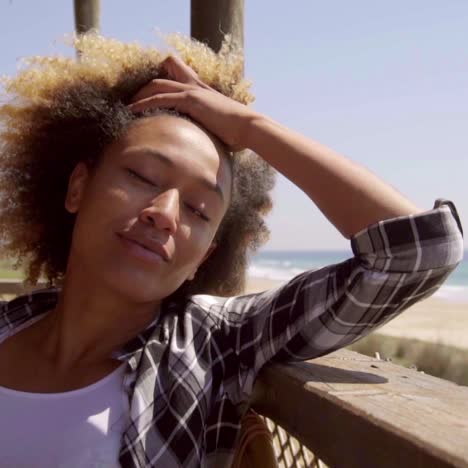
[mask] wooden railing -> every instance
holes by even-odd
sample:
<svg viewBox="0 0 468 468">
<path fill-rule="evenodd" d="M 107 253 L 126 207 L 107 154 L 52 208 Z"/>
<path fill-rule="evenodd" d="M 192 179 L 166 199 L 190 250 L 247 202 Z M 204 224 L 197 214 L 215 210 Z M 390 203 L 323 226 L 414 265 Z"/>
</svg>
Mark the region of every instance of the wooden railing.
<svg viewBox="0 0 468 468">
<path fill-rule="evenodd" d="M 281 466 L 290 467 L 309 466 L 323 466 L 311 453 L 316 454 L 328 467 L 363 468 L 409 468 L 468 467 L 468 388 L 391 363 L 343 349 L 312 361 L 269 366 L 262 371 L 255 386 L 251 404 L 255 410 L 269 419 L 268 425 L 276 436 L 276 450 Z M 24 293 L 23 285 L 18 280 L 0 280 L 0 296 Z"/>
<path fill-rule="evenodd" d="M 18 296 L 16 295 L 24 294 L 30 290 L 41 288 L 46 286 L 45 282 L 41 281 L 36 285 L 31 287 L 25 286 L 21 280 L 15 279 L 0 279 L 0 298 L 5 297 Z"/>
<path fill-rule="evenodd" d="M 255 409 L 273 420 L 298 439 L 330 467 L 377 467 L 381 468 L 410 467 L 468 467 L 468 388 L 420 372 L 346 350 L 341 350 L 312 361 L 285 365 L 270 366 L 263 371 L 255 388 L 253 403 Z"/>
</svg>

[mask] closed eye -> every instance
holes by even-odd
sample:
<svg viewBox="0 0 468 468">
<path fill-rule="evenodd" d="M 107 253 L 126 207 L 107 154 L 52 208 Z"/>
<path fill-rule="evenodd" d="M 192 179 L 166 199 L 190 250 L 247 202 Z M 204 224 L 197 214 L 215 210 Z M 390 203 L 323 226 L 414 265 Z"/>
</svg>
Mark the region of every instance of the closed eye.
<svg viewBox="0 0 468 468">
<path fill-rule="evenodd" d="M 126 168 L 126 171 L 134 178 L 135 178 L 140 181 L 150 185 L 154 187 L 158 185 L 151 181 L 150 181 L 133 170 L 129 168 Z M 187 203 L 185 203 L 186 207 L 196 216 L 207 222 L 211 221 L 210 220 L 205 214 L 196 208 L 191 205 Z"/>
<path fill-rule="evenodd" d="M 199 217 L 205 221 L 209 222 L 210 220 L 204 213 L 194 207 L 189 204 L 186 204 L 187 208 L 197 216 Z"/>
<path fill-rule="evenodd" d="M 127 168 L 127 172 L 133 177 L 145 183 L 153 186 L 157 186 L 157 184 L 147 179 L 131 169 Z"/>
</svg>

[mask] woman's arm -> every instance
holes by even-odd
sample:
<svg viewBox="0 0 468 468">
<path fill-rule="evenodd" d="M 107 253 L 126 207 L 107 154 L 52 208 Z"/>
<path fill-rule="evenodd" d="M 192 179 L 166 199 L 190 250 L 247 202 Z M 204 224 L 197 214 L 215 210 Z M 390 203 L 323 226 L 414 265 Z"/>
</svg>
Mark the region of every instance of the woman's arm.
<svg viewBox="0 0 468 468">
<path fill-rule="evenodd" d="M 347 239 L 368 226 L 381 220 L 418 213 L 424 211 L 417 207 L 393 188 L 381 180 L 364 167 L 348 159 L 329 148 L 289 129 L 261 114 L 254 114 L 246 127 L 245 140 L 240 143 L 254 151 L 304 191 L 314 202 L 323 213 Z"/>
<path fill-rule="evenodd" d="M 228 345 L 240 366 L 227 366 L 226 384 L 249 393 L 257 373 L 262 366 L 273 359 L 284 361 L 310 359 L 330 353 L 367 335 L 415 303 L 433 294 L 460 262 L 463 256 L 463 232 L 456 208 L 450 200 L 437 199 L 432 210 L 422 211 L 393 189 L 363 168 L 323 146 L 296 133 L 236 102 L 206 87 L 190 69 L 172 58 L 169 73 L 176 81 L 156 79 L 144 87 L 135 97 L 130 109 L 136 112 L 152 106 L 174 108 L 189 115 L 232 148 L 249 147 L 306 192 L 328 218 L 350 241 L 354 256 L 344 262 L 301 274 L 276 289 L 260 293 L 228 298 L 219 298 L 207 295 L 193 296 L 191 301 L 219 319 L 219 350 Z"/>
<path fill-rule="evenodd" d="M 217 92 L 202 82 L 194 71 L 179 59 L 170 56 L 162 65 L 173 80 L 155 79 L 142 88 L 133 99 L 130 109 L 136 112 L 153 107 L 174 108 L 189 115 L 217 136 L 231 148 L 250 148 L 304 191 L 344 236 L 348 238 L 375 222 L 399 216 L 419 213 L 423 211 L 365 168 L 337 153 L 323 145 L 293 131 L 239 103 Z"/>
<path fill-rule="evenodd" d="M 227 356 L 226 346 L 230 346 L 239 365 L 226 366 L 226 389 L 236 391 L 240 385 L 242 392 L 250 394 L 253 383 L 260 369 L 269 361 L 286 362 L 307 360 L 323 356 L 357 341 L 384 325 L 414 304 L 433 295 L 446 280 L 463 258 L 463 236 L 456 209 L 451 200 L 437 199 L 432 210 L 414 215 L 397 217 L 373 224 L 351 238 L 350 243 L 355 256 L 345 261 L 302 273 L 282 285 L 264 292 L 227 298 L 206 295 L 192 296 L 191 302 L 197 304 L 219 320 L 220 328 L 218 347 Z"/>
</svg>

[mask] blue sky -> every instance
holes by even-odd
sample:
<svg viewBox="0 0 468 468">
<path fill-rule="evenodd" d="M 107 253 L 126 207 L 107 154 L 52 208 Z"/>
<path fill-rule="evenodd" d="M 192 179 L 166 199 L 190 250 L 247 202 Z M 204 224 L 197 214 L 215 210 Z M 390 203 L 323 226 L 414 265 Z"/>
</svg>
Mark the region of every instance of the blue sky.
<svg viewBox="0 0 468 468">
<path fill-rule="evenodd" d="M 448 198 L 456 204 L 464 227 L 468 232 L 468 54 L 466 48 L 466 26 L 468 22 L 468 2 L 464 0 L 435 1 L 431 0 L 380 2 L 359 0 L 352 2 L 296 0 L 292 2 L 273 0 L 247 0 L 245 30 L 246 77 L 252 81 L 256 98 L 255 109 L 323 143 L 368 168 L 422 208 L 431 209 L 436 198 Z M 57 44 L 63 34 L 73 32 L 73 0 L 43 0 L 36 2 L 21 0 L 0 0 L 0 74 L 15 74 L 18 57 L 62 53 L 72 55 L 73 51 Z M 266 249 L 349 249 L 349 243 L 302 192 L 281 176 L 274 193 L 275 207 L 268 220 L 272 235 Z M 159 41 L 153 31 L 189 33 L 189 0 L 138 0 L 101 0 L 101 33 L 124 41 L 133 40 L 149 45 Z"/>
</svg>

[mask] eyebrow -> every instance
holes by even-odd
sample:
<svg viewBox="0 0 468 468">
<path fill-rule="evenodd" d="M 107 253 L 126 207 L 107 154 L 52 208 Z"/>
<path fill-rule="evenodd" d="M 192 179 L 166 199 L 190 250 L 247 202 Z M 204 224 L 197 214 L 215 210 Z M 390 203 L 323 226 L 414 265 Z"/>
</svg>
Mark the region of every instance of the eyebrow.
<svg viewBox="0 0 468 468">
<path fill-rule="evenodd" d="M 173 160 L 166 155 L 152 148 L 148 147 L 138 147 L 128 151 L 134 153 L 132 152 L 147 154 L 151 156 L 164 164 L 169 167 L 173 168 L 177 167 Z M 218 195 L 222 202 L 224 202 L 224 195 L 222 189 L 218 183 L 213 183 L 209 180 L 201 176 L 193 176 L 196 180 L 208 189 Z"/>
</svg>

